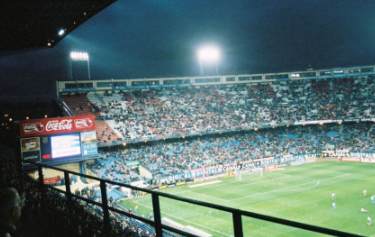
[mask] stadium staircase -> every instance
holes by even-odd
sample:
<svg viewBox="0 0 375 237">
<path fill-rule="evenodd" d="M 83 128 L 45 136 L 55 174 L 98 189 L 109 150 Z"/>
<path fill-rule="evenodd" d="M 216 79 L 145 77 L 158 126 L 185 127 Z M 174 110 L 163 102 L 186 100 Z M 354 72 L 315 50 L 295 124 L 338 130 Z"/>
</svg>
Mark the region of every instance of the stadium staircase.
<svg viewBox="0 0 375 237">
<path fill-rule="evenodd" d="M 68 106 L 75 115 L 82 114 L 90 113 L 94 113 L 98 115 L 97 110 L 92 104 L 87 97 L 86 94 L 78 94 L 74 95 L 67 95 L 63 97 L 63 99 Z"/>
</svg>

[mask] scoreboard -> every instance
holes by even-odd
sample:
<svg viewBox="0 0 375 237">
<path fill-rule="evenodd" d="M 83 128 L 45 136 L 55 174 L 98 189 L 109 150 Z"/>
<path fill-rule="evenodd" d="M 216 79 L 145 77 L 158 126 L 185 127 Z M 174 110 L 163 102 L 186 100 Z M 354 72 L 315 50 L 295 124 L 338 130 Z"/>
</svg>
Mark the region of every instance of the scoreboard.
<svg viewBox="0 0 375 237">
<path fill-rule="evenodd" d="M 56 165 L 96 158 L 98 154 L 95 121 L 95 116 L 92 114 L 87 114 L 75 116 L 26 120 L 20 122 L 20 145 L 21 157 L 23 165 L 27 165 L 27 161 L 39 162 L 51 165 Z"/>
</svg>

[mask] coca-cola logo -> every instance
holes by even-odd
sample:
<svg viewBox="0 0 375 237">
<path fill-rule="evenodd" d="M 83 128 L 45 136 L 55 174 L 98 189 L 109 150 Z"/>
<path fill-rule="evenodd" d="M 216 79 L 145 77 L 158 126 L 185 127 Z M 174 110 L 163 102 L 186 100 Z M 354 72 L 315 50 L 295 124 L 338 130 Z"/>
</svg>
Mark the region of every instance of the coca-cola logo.
<svg viewBox="0 0 375 237">
<path fill-rule="evenodd" d="M 43 131 L 44 127 L 45 126 L 41 123 L 27 123 L 29 124 L 24 124 L 23 127 L 24 132 L 27 133 L 39 132 Z"/>
<path fill-rule="evenodd" d="M 74 120 L 75 126 L 77 129 L 88 128 L 92 126 L 93 125 L 93 121 L 91 119 L 87 118 L 82 118 L 84 119 L 76 119 Z"/>
<path fill-rule="evenodd" d="M 52 120 L 47 122 L 46 126 L 46 130 L 47 132 L 52 131 L 71 130 L 73 126 L 72 119 L 65 119 L 63 120 Z"/>
</svg>

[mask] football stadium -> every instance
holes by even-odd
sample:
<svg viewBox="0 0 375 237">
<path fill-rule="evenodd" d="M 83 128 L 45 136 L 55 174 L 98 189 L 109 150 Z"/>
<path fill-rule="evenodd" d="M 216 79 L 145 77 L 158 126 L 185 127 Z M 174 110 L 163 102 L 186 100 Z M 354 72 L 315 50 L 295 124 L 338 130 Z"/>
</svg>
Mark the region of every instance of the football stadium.
<svg viewBox="0 0 375 237">
<path fill-rule="evenodd" d="M 55 78 L 47 89 L 53 98 L 34 95 L 21 102 L 22 86 L 17 87 L 20 94 L 16 96 L 0 96 L 0 131 L 1 168 L 0 183 L 0 236 L 42 236 L 169 237 L 192 236 L 208 237 L 279 236 L 375 236 L 375 65 L 337 66 L 290 70 L 286 68 L 255 73 L 227 72 L 220 68 L 220 62 L 225 56 L 221 48 L 211 44 L 197 50 L 198 72 L 191 75 L 134 77 L 130 76 L 107 79 L 93 79 L 90 53 L 84 50 L 64 51 L 69 57 L 67 75 Z M 1 40 L 2 57 L 13 57 L 15 50 L 42 48 L 50 50 L 74 36 L 74 30 L 90 18 L 119 3 L 105 0 L 95 2 L 83 1 L 40 4 L 7 4 L 0 12 L 7 16 L 7 27 L 0 27 L 0 33 L 14 32 Z M 53 72 L 57 69 L 46 62 L 36 70 L 51 66 Z M 16 11 L 21 11 L 20 17 L 11 18 Z M 6 66 L 0 72 L 6 74 Z M 155 56 L 159 61 L 163 56 Z"/>
<path fill-rule="evenodd" d="M 100 113 L 97 117 L 97 132 L 100 159 L 86 165 L 85 170 L 94 176 L 143 188 L 152 188 L 166 193 L 230 207 L 278 217 L 288 216 L 291 220 L 367 235 L 373 234 L 369 217 L 374 208 L 372 187 L 374 154 L 374 123 L 372 115 L 371 89 L 375 88 L 372 66 L 353 68 L 337 68 L 324 70 L 254 75 L 239 75 L 187 78 L 169 78 L 105 81 L 87 81 L 78 83 L 67 81 L 58 82 L 58 88 L 69 114 L 75 115 L 89 112 Z M 233 234 L 233 226 L 231 214 L 222 211 L 160 198 L 160 209 L 163 223 L 207 236 L 229 236 Z M 145 218 L 153 216 L 152 195 L 115 187 L 111 205 Z M 248 218 L 242 218 L 244 236 L 312 236 L 316 234 Z M 139 222 L 150 234 L 154 232 L 152 227 Z M 100 200 L 99 189 L 91 196 Z"/>
</svg>

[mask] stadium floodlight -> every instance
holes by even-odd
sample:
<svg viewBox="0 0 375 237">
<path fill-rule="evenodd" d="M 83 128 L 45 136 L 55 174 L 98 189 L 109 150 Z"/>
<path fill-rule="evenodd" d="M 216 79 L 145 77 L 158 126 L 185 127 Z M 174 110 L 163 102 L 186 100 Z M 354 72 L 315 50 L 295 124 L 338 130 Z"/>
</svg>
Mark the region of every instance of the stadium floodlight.
<svg viewBox="0 0 375 237">
<path fill-rule="evenodd" d="M 65 29 L 59 29 L 58 34 L 58 36 L 63 36 L 65 33 Z"/>
<path fill-rule="evenodd" d="M 211 63 L 218 63 L 221 57 L 220 49 L 213 45 L 208 45 L 203 47 L 198 50 L 198 59 L 200 62 Z"/>
<path fill-rule="evenodd" d="M 90 60 L 90 58 L 88 52 L 80 51 L 72 51 L 70 52 L 71 70 L 71 78 L 73 81 L 73 61 L 83 61 L 87 63 L 87 67 L 88 79 L 91 80 Z"/>
<path fill-rule="evenodd" d="M 89 54 L 87 52 L 73 51 L 71 52 L 70 53 L 70 58 L 74 61 L 89 61 Z"/>
<path fill-rule="evenodd" d="M 213 45 L 205 45 L 201 47 L 200 47 L 197 52 L 198 61 L 200 66 L 201 74 L 203 74 L 204 70 L 203 72 L 204 65 L 215 65 L 216 71 L 217 74 L 217 70 L 218 64 L 221 58 L 221 52 L 219 48 L 217 46 Z"/>
</svg>

